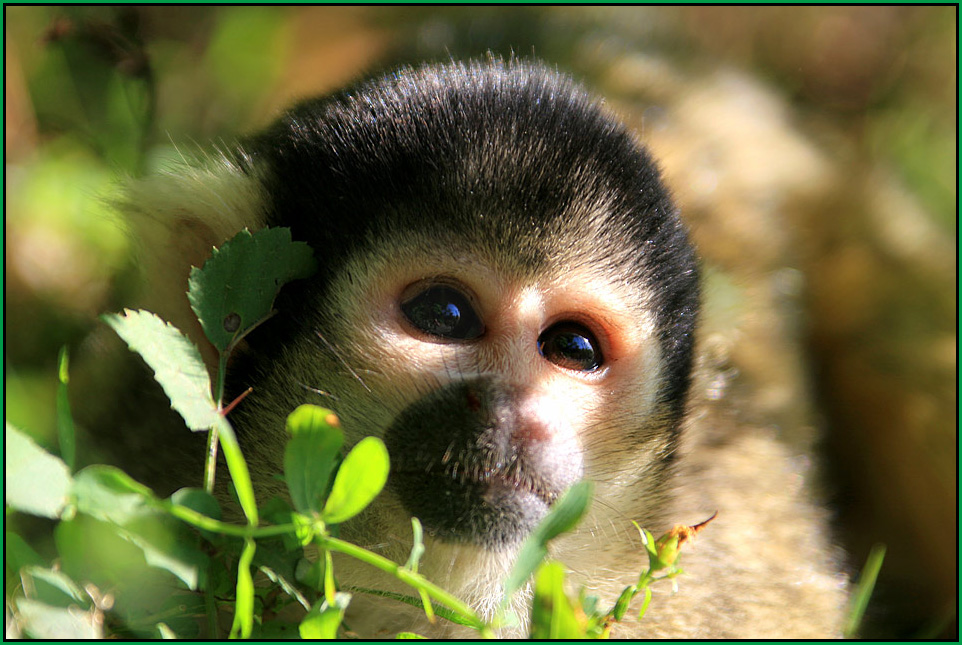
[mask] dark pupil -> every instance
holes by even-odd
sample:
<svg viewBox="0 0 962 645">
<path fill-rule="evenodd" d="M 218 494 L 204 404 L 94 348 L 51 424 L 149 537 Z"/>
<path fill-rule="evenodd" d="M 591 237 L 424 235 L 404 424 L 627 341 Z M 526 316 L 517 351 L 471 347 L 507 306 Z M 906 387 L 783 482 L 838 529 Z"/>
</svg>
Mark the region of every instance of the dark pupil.
<svg viewBox="0 0 962 645">
<path fill-rule="evenodd" d="M 598 368 L 602 363 L 602 356 L 591 333 L 581 326 L 573 323 L 561 323 L 546 330 L 539 339 L 539 350 L 546 359 L 564 368 L 582 371 L 592 371 Z"/>
<path fill-rule="evenodd" d="M 428 288 L 402 304 L 401 309 L 411 323 L 423 332 L 440 337 L 456 339 L 472 339 L 478 337 L 484 329 L 479 318 L 464 295 L 452 287 L 437 285 Z"/>
</svg>

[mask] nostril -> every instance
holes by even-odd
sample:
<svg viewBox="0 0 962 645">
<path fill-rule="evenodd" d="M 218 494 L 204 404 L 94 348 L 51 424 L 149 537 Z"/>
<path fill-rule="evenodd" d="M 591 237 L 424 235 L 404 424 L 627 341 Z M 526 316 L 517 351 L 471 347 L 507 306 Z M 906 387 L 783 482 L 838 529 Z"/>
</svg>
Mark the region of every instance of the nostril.
<svg viewBox="0 0 962 645">
<path fill-rule="evenodd" d="M 512 434 L 512 442 L 516 445 L 519 443 L 525 443 L 535 441 L 541 442 L 550 440 L 552 435 L 551 431 L 545 424 L 535 420 L 525 420 L 519 423 Z"/>
</svg>

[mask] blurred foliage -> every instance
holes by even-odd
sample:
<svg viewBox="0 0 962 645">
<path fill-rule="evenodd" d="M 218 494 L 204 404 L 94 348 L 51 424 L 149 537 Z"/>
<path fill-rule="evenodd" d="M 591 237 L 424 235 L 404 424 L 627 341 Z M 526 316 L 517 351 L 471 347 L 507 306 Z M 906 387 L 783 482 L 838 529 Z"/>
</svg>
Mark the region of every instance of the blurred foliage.
<svg viewBox="0 0 962 645">
<path fill-rule="evenodd" d="M 937 570 L 918 575 L 913 553 L 920 541 L 942 550 L 957 506 L 956 466 L 957 377 L 957 7 L 772 7 L 445 7 L 12 6 L 6 8 L 5 77 L 5 387 L 7 419 L 25 429 L 45 447 L 55 446 L 56 355 L 60 346 L 82 344 L 99 313 L 129 303 L 139 281 L 137 250 L 108 204 L 122 178 L 163 169 L 186 150 L 260 127 L 294 98 L 329 90 L 393 62 L 496 54 L 536 55 L 623 100 L 645 82 L 657 96 L 662 72 L 697 79 L 706 69 L 743 68 L 792 102 L 792 121 L 826 152 L 837 169 L 836 188 L 803 224 L 809 297 L 803 314 L 812 331 L 811 355 L 840 487 L 841 519 L 857 562 L 880 536 L 891 544 L 878 587 L 900 609 L 876 618 L 882 635 L 943 634 L 955 624 L 944 603 L 952 553 Z M 616 62 L 642 62 L 656 75 L 640 79 L 612 78 Z"/>
</svg>

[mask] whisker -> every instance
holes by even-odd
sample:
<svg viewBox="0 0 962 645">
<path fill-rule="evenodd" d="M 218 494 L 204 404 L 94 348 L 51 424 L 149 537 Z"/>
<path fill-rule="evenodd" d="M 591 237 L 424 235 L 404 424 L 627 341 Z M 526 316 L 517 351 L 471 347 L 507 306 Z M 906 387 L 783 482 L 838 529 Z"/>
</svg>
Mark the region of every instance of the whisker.
<svg viewBox="0 0 962 645">
<path fill-rule="evenodd" d="M 326 346 L 331 352 L 349 372 L 362 386 L 370 394 L 371 390 L 364 381 L 344 359 L 334 346 L 325 338 L 319 330 L 315 329 L 315 334 Z"/>
</svg>

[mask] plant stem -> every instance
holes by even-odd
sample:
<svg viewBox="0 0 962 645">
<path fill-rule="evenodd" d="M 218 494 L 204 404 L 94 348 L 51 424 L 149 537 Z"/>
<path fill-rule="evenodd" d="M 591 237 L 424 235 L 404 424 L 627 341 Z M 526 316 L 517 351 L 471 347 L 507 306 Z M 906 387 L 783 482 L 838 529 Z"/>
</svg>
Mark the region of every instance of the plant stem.
<svg viewBox="0 0 962 645">
<path fill-rule="evenodd" d="M 165 504 L 166 510 L 176 517 L 198 528 L 213 532 L 235 537 L 248 538 L 267 538 L 287 534 L 292 534 L 297 530 L 297 526 L 293 523 L 260 527 L 248 525 L 244 526 L 223 522 L 209 517 L 182 505 L 169 503 Z"/>
<path fill-rule="evenodd" d="M 356 545 L 328 536 L 319 535 L 315 538 L 321 548 L 339 552 L 353 557 L 392 575 L 401 581 L 421 591 L 422 590 L 434 599 L 469 620 L 473 628 L 479 631 L 482 637 L 489 638 L 493 636 L 491 628 L 481 620 L 470 606 L 448 592 L 425 579 L 422 575 L 413 572 L 390 560 Z"/>
<path fill-rule="evenodd" d="M 218 448 L 219 438 L 217 425 L 208 430 L 207 456 L 205 463 L 204 487 L 207 492 L 212 494 L 214 488 Z M 222 410 L 227 362 L 229 355 L 229 351 L 222 351 L 219 355 L 218 369 L 215 376 L 214 397 L 218 410 Z"/>
</svg>

